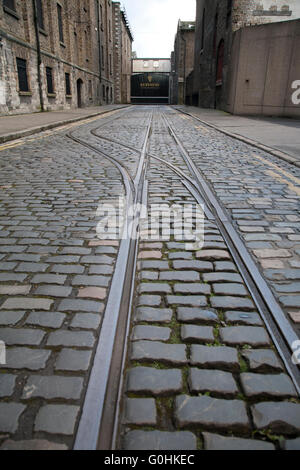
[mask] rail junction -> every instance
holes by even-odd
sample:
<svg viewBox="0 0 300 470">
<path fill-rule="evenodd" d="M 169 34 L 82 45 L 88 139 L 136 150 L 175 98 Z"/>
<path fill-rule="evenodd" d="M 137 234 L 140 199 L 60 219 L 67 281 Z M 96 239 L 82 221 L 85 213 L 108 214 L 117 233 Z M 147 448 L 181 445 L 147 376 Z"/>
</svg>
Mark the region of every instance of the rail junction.
<svg viewBox="0 0 300 470">
<path fill-rule="evenodd" d="M 31 139 L 25 139 L 20 146 L 0 150 L 1 177 L 0 186 L 0 338 L 6 345 L 7 360 L 0 370 L 0 449 L 27 445 L 80 450 L 95 449 L 141 450 L 300 449 L 300 376 L 297 352 L 299 329 L 292 319 L 299 309 L 300 225 L 299 211 L 300 171 L 296 166 L 215 131 L 191 116 L 169 106 L 131 106 Z M 99 235 L 103 207 L 110 208 L 118 237 Z M 168 225 L 159 212 L 159 207 L 175 207 Z M 182 210 L 185 206 L 189 207 L 186 227 L 189 234 L 182 234 Z M 155 207 L 149 230 L 149 215 Z M 203 231 L 197 224 L 199 213 Z"/>
</svg>

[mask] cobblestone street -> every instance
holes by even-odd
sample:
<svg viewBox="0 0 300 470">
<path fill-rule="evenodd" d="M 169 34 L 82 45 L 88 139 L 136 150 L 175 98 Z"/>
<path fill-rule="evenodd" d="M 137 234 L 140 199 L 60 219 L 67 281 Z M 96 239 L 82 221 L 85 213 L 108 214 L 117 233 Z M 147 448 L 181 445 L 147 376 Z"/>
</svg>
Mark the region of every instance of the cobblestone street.
<svg viewBox="0 0 300 470">
<path fill-rule="evenodd" d="M 277 157 L 223 134 L 175 108 L 167 106 L 130 106 L 78 123 L 0 146 L 0 339 L 6 347 L 6 360 L 0 367 L 0 449 L 69 449 L 89 448 L 88 433 L 95 445 L 124 450 L 259 450 L 300 449 L 299 351 L 291 344 L 300 337 L 300 168 Z M 171 219 L 171 236 L 164 238 L 160 231 L 168 228 L 157 213 L 151 224 L 152 240 L 146 237 L 147 220 L 140 211 L 130 213 L 132 203 L 145 204 L 149 207 L 189 206 L 188 218 L 189 236 L 182 239 L 180 217 Z M 138 241 L 100 238 L 98 227 L 104 216 L 98 209 L 109 203 L 118 207 L 118 218 L 112 228 L 124 228 L 132 216 L 138 219 Z M 204 229 L 203 246 L 198 247 L 191 234 L 198 230 L 196 216 L 200 202 L 205 207 L 201 218 Z M 100 443 L 108 421 L 113 428 L 107 444 Z M 118 203 L 124 201 L 124 212 Z"/>
</svg>

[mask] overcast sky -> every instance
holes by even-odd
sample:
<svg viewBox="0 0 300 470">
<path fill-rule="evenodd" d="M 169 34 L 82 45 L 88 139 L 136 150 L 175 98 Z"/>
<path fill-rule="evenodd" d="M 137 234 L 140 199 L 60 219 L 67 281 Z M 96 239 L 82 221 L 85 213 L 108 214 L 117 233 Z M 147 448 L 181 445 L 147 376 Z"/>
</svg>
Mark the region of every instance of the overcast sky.
<svg viewBox="0 0 300 470">
<path fill-rule="evenodd" d="M 169 57 L 173 49 L 174 39 L 177 29 L 178 20 L 191 21 L 195 21 L 196 4 L 196 0 L 120 0 L 122 5 L 125 7 L 127 14 L 135 40 L 133 44 L 133 50 L 137 52 L 138 57 L 159 58 L 165 58 Z"/>
</svg>

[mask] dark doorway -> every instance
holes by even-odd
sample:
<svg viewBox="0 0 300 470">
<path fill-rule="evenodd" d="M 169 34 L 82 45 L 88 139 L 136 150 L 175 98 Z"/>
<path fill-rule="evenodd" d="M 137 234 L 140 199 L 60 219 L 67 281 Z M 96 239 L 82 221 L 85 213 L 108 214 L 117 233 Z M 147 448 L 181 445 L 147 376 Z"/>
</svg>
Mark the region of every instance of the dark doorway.
<svg viewBox="0 0 300 470">
<path fill-rule="evenodd" d="M 139 73 L 132 76 L 131 84 L 132 94 L 131 98 L 131 102 L 135 104 L 169 104 L 169 73 Z"/>
<path fill-rule="evenodd" d="M 219 109 L 221 105 L 223 89 L 223 78 L 224 56 L 224 48 L 225 44 L 223 39 L 222 39 L 219 44 L 217 52 L 216 69 L 216 79 L 215 100 L 215 109 Z"/>
<path fill-rule="evenodd" d="M 78 79 L 77 82 L 77 96 L 78 108 L 82 108 L 82 89 L 83 81 L 80 79 Z"/>
</svg>

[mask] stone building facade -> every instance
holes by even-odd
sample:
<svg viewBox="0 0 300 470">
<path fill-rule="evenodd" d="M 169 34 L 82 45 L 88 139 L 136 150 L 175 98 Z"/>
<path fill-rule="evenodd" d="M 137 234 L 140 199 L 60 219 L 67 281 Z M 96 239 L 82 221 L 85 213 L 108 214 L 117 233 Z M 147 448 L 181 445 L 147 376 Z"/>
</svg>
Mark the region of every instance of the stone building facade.
<svg viewBox="0 0 300 470">
<path fill-rule="evenodd" d="M 132 65 L 131 61 L 132 55 L 132 46 L 133 38 L 125 11 L 121 9 L 121 4 L 118 2 L 113 2 L 113 24 L 114 46 L 114 101 L 118 104 L 125 104 L 130 103 L 131 97 L 131 81 Z"/>
<path fill-rule="evenodd" d="M 230 84 L 229 71 L 230 67 L 232 44 L 235 32 L 244 27 L 290 20 L 300 17 L 300 0 L 197 0 L 196 29 L 194 68 L 192 78 L 188 83 L 188 88 L 192 96 L 191 103 L 194 105 L 209 108 L 227 109 Z"/>
<path fill-rule="evenodd" d="M 170 89 L 170 102 L 173 104 L 184 104 L 187 100 L 187 78 L 191 73 L 194 67 L 194 56 L 195 34 L 195 21 L 185 22 L 179 20 L 178 25 L 177 33 L 175 37 L 174 50 L 171 56 L 171 66 Z"/>
<path fill-rule="evenodd" d="M 299 0 L 243 0 L 239 1 L 235 1 L 233 9 L 233 31 L 240 29 L 241 27 L 262 24 L 266 24 L 270 23 L 296 19 L 300 18 L 300 4 Z"/>
<path fill-rule="evenodd" d="M 9 114 L 33 112 L 44 110 L 48 111 L 100 105 L 112 103 L 114 99 L 114 48 L 113 25 L 113 2 L 109 0 L 34 0 L 0 0 L 0 114 Z"/>
</svg>

